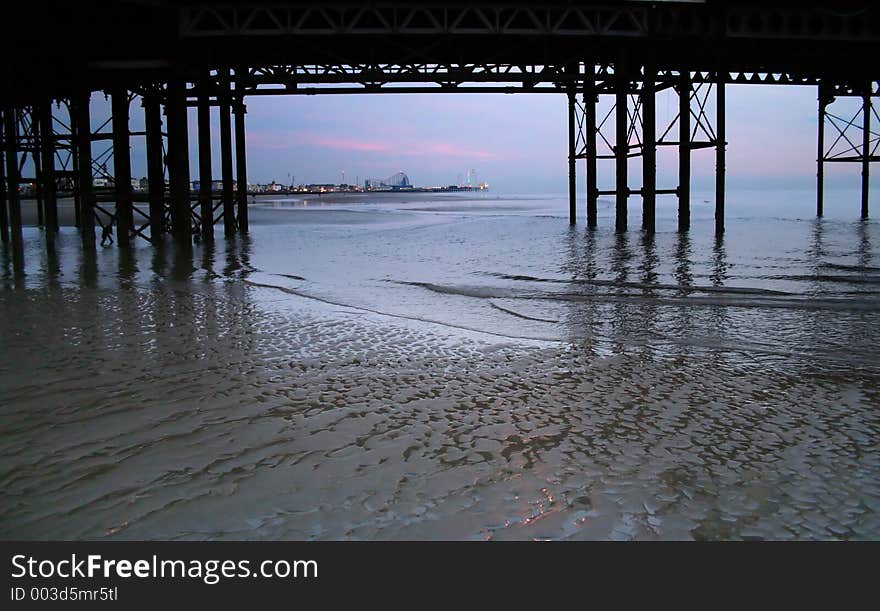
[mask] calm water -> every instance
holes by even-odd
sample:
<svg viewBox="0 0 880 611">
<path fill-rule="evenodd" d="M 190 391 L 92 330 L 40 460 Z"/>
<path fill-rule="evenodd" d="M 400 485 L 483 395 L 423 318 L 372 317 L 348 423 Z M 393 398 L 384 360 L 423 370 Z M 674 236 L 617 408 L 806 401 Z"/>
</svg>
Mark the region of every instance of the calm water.
<svg viewBox="0 0 880 611">
<path fill-rule="evenodd" d="M 674 199 L 658 204 L 658 234 L 648 239 L 637 230 L 615 235 L 610 204 L 601 203 L 599 231 L 567 226 L 567 203 L 562 196 L 435 195 L 274 200 L 251 207 L 251 237 L 182 251 L 172 245 L 82 253 L 75 230 L 64 228 L 50 253 L 36 228 L 26 228 L 23 265 L 3 250 L 0 273 L 0 538 L 179 538 L 532 539 L 880 538 L 880 223 L 857 221 L 857 194 L 829 195 L 830 217 L 814 220 L 810 192 L 730 194 L 727 232 L 722 241 L 712 236 L 712 205 L 697 197 L 690 235 L 675 232 Z M 630 227 L 640 225 L 634 197 Z"/>
</svg>

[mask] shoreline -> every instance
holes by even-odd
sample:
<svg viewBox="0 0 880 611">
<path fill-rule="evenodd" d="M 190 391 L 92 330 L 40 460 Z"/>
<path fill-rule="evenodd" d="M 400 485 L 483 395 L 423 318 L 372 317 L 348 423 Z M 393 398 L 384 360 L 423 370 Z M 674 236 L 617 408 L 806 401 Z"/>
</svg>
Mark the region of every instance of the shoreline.
<svg viewBox="0 0 880 611">
<path fill-rule="evenodd" d="M 290 195 L 278 194 L 265 194 L 249 195 L 248 207 L 257 207 L 274 202 L 316 201 L 326 204 L 364 204 L 406 203 L 406 200 L 401 198 L 416 196 L 420 202 L 445 201 L 465 202 L 472 201 L 500 201 L 513 198 L 509 196 L 481 197 L 472 197 L 476 192 L 422 192 L 401 191 L 395 192 L 307 193 L 295 193 Z M 73 197 L 58 198 L 57 204 L 59 225 L 63 227 L 75 227 L 75 215 Z M 33 198 L 21 198 L 22 227 L 38 226 L 37 200 Z M 135 202 L 135 207 L 147 212 L 147 205 L 142 202 Z M 144 218 L 136 215 L 136 221 L 147 222 Z M 113 204 L 104 202 L 105 206 L 112 209 Z M 371 201 L 362 201 L 364 196 Z"/>
</svg>

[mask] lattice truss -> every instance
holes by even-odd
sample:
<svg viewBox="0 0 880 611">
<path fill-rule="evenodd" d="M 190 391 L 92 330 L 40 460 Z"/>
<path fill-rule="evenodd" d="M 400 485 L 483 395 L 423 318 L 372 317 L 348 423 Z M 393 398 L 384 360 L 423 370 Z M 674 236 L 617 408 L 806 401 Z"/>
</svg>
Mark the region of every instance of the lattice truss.
<svg viewBox="0 0 880 611">
<path fill-rule="evenodd" d="M 564 65 L 545 65 L 497 63 L 436 63 L 413 61 L 398 63 L 347 63 L 341 58 L 338 63 L 260 65 L 236 71 L 234 80 L 242 82 L 248 95 L 345 93 L 491 91 L 566 92 L 571 84 L 581 85 L 586 77 L 613 79 L 614 65 L 592 65 L 579 63 L 576 70 L 567 69 Z M 726 84 L 801 85 L 818 85 L 821 79 L 813 75 L 764 72 L 724 72 Z M 716 74 L 712 72 L 692 72 L 693 83 L 716 82 Z M 657 73 L 657 84 L 673 81 L 677 71 L 664 70 Z M 873 83 L 873 95 L 880 95 L 880 83 Z"/>
<path fill-rule="evenodd" d="M 236 80 L 244 83 L 248 94 L 277 92 L 294 93 L 301 91 L 308 93 L 321 93 L 323 88 L 336 86 L 355 93 L 359 89 L 371 92 L 392 91 L 398 88 L 415 87 L 429 91 L 461 91 L 473 86 L 487 86 L 515 85 L 522 91 L 543 90 L 557 91 L 563 83 L 576 80 L 577 75 L 567 74 L 563 66 L 489 63 L 453 63 L 445 64 L 412 62 L 408 63 L 330 64 L 274 65 L 257 66 L 236 74 Z"/>
<path fill-rule="evenodd" d="M 289 75 L 296 70 L 289 66 L 270 66 L 259 68 L 238 68 L 234 70 L 210 69 L 206 77 L 197 82 L 188 84 L 186 95 L 189 106 L 197 106 L 205 101 L 210 107 L 219 107 L 220 113 L 229 112 L 235 109 L 245 110 L 244 93 L 258 93 L 257 86 L 262 79 L 267 79 L 274 84 L 288 83 Z M 225 221 L 224 197 L 222 193 L 218 194 L 211 191 L 211 206 L 212 224 L 216 225 Z M 200 232 L 203 222 L 200 208 L 202 200 L 198 200 L 191 208 L 194 236 Z M 286 92 L 273 89 L 265 93 L 281 94 Z M 233 227 L 237 226 L 238 218 L 232 218 Z"/>
<path fill-rule="evenodd" d="M 114 163 L 113 114 L 97 116 L 97 126 L 93 128 L 96 122 L 96 113 L 92 111 L 92 122 L 89 128 L 91 158 L 90 163 L 95 216 L 96 221 L 103 230 L 118 222 L 118 210 L 112 204 L 116 202 Z M 169 173 L 167 161 L 168 157 L 167 133 L 163 126 L 158 133 L 161 144 L 162 174 L 162 210 L 161 217 L 156 224 L 163 233 L 169 233 L 171 225 L 170 197 L 165 186 L 168 182 Z M 143 196 L 135 195 L 133 199 L 132 212 L 134 221 L 131 227 L 131 237 L 138 237 L 150 242 L 154 241 L 150 229 L 153 224 L 148 209 L 143 205 L 147 199 Z M 166 87 L 161 84 L 147 84 L 126 92 L 127 98 L 128 117 L 135 101 L 140 100 L 142 107 L 146 107 L 146 98 L 151 96 L 164 101 Z M 66 103 L 68 108 L 65 119 L 55 116 L 55 124 L 65 130 L 67 135 L 58 135 L 57 142 L 69 142 L 78 135 L 79 126 L 69 127 L 70 121 L 69 103 Z M 198 203 L 190 205 L 192 224 L 195 232 L 202 223 Z M 130 144 L 133 138 L 146 138 L 146 131 L 131 131 L 130 125 L 124 125 L 124 135 Z M 60 151 L 56 149 L 60 167 L 66 171 L 71 155 L 75 155 L 76 147 L 67 145 L 68 157 L 61 161 Z M 110 94 L 106 91 L 104 95 L 106 101 Z"/>
<path fill-rule="evenodd" d="M 715 127 L 717 119 L 714 113 L 714 92 L 716 85 L 708 72 L 692 76 L 688 93 L 691 129 L 687 143 L 691 150 L 716 146 L 718 140 Z M 615 133 L 616 98 L 613 94 L 614 90 L 613 71 L 607 70 L 598 75 L 606 79 L 597 83 L 595 96 L 608 95 L 613 101 L 610 107 L 596 116 L 596 159 L 614 159 L 619 149 Z M 645 81 L 630 83 L 626 94 L 627 106 L 627 121 L 626 140 L 623 144 L 628 157 L 641 156 L 644 144 L 643 90 Z M 586 159 L 588 154 L 587 137 L 594 137 L 588 133 L 586 115 L 590 93 L 575 98 L 576 137 L 575 142 L 575 158 Z M 678 126 L 682 115 L 679 110 L 663 128 L 659 136 L 655 135 L 657 146 L 680 146 Z M 679 97 L 682 88 L 679 75 L 667 73 L 658 76 L 655 86 L 656 93 L 671 88 Z"/>
<path fill-rule="evenodd" d="M 826 146 L 821 161 L 826 162 L 862 162 L 866 156 L 869 162 L 880 162 L 880 115 L 878 115 L 877 104 L 872 96 L 861 98 L 861 103 L 853 113 L 829 110 L 829 106 L 833 106 L 834 97 L 827 99 L 828 104 L 824 105 L 820 118 L 823 122 Z M 868 136 L 866 143 L 864 133 L 867 128 Z M 868 120 L 865 125 L 866 115 Z"/>
<path fill-rule="evenodd" d="M 325 3 L 299 2 L 295 4 L 240 2 L 231 1 L 224 7 L 193 4 L 183 7 L 179 32 L 183 37 L 238 36 L 276 36 L 338 34 L 372 35 L 391 34 L 422 35 L 440 34 L 554 36 L 639 37 L 655 35 L 702 35 L 711 31 L 730 37 L 767 37 L 809 40 L 836 40 L 850 35 L 870 40 L 876 33 L 862 23 L 860 11 L 818 11 L 808 3 L 772 6 L 754 3 L 718 11 L 699 3 L 617 3 L 575 2 L 504 6 L 504 1 L 481 6 L 476 3 L 445 4 L 434 2 L 385 2 L 362 6 L 329 6 Z"/>
<path fill-rule="evenodd" d="M 19 184 L 28 185 L 36 196 L 38 219 L 40 225 L 44 224 L 43 196 L 48 181 L 55 181 L 55 190 L 63 192 L 73 192 L 76 163 L 68 100 L 56 100 L 53 104 L 21 106 L 9 112 L 14 112 L 14 147 Z M 47 157 L 43 155 L 43 145 L 51 147 L 51 155 Z M 4 134 L 4 141 L 8 135 Z"/>
</svg>

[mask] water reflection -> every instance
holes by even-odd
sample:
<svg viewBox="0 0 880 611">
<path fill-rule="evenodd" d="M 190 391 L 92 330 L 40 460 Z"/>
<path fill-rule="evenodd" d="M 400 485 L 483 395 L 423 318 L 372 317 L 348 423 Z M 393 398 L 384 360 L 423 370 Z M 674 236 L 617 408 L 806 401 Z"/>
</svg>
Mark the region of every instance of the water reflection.
<svg viewBox="0 0 880 611">
<path fill-rule="evenodd" d="M 93 247 L 83 246 L 79 251 L 79 262 L 78 269 L 80 285 L 86 288 L 96 288 L 98 279 L 97 253 Z"/>
<path fill-rule="evenodd" d="M 644 295 L 649 296 L 655 295 L 653 286 L 658 282 L 658 275 L 657 270 L 659 262 L 659 256 L 657 252 L 655 235 L 653 233 L 645 232 L 641 236 L 642 249 L 641 280 L 646 287 Z"/>
<path fill-rule="evenodd" d="M 133 248 L 119 248 L 117 256 L 117 274 L 120 288 L 126 289 L 130 289 L 135 281 L 139 271 L 136 253 Z"/>
<path fill-rule="evenodd" d="M 691 257 L 691 240 L 688 232 L 677 232 L 677 237 L 674 254 L 674 276 L 680 288 L 678 292 L 679 296 L 685 297 L 691 293 L 691 288 L 693 284 L 693 275 Z"/>
<path fill-rule="evenodd" d="M 54 232 L 49 231 L 45 233 L 46 247 L 44 250 L 45 254 L 45 258 L 43 268 L 48 285 L 53 288 L 57 288 L 60 284 L 60 279 L 62 271 L 61 262 L 59 255 L 59 236 Z"/>
<path fill-rule="evenodd" d="M 716 287 L 724 287 L 728 279 L 728 263 L 724 243 L 724 239 L 723 235 L 716 235 L 713 245 L 713 261 L 711 277 L 712 285 Z"/>
<path fill-rule="evenodd" d="M 873 249 L 871 241 L 870 228 L 870 222 L 866 219 L 862 219 L 856 224 L 857 240 L 858 265 L 864 269 L 872 266 L 873 258 Z"/>
<path fill-rule="evenodd" d="M 21 239 L 2 242 L 2 256 L 3 278 L 5 286 L 19 289 L 24 288 L 25 274 L 23 244 Z"/>
</svg>

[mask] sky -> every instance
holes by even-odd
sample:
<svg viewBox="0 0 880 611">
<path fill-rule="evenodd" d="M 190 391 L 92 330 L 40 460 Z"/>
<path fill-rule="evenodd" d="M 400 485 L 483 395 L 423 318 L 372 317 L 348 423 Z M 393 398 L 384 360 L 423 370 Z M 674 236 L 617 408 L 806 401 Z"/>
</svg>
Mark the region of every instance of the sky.
<svg viewBox="0 0 880 611">
<path fill-rule="evenodd" d="M 252 183 L 340 183 L 344 170 L 346 183 L 390 176 L 403 170 L 417 187 L 459 183 L 470 169 L 495 192 L 512 193 L 566 192 L 567 188 L 567 98 L 561 94 L 498 94 L 441 94 L 253 96 L 246 99 L 248 181 Z M 815 184 L 817 123 L 816 87 L 755 85 L 730 85 L 727 89 L 727 180 L 730 188 L 810 188 Z M 694 189 L 711 189 L 714 178 L 714 151 L 697 149 L 692 156 Z M 677 160 L 674 146 L 658 152 L 658 188 L 668 188 L 677 185 Z M 827 164 L 826 185 L 858 186 L 859 164 Z M 677 114 L 677 101 L 672 92 L 662 92 L 657 99 L 657 124 L 661 131 Z M 190 109 L 191 178 L 198 178 L 196 109 Z M 141 138 L 132 138 L 133 175 L 144 175 L 146 166 Z M 96 127 L 109 113 L 109 103 L 97 93 L 92 98 L 92 122 Z M 214 176 L 219 179 L 219 119 L 215 108 L 212 115 Z M 848 120 L 859 106 L 856 99 L 841 99 L 830 109 Z M 600 189 L 613 186 L 614 162 L 599 161 Z M 640 159 L 630 161 L 631 186 L 636 189 L 641 183 Z M 139 103 L 132 104 L 132 130 L 142 129 L 143 121 Z M 598 112 L 600 120 L 610 107 L 611 96 L 603 96 Z M 583 191 L 584 162 L 579 160 L 579 192 Z M 607 123 L 609 139 L 613 139 L 613 117 Z M 710 97 L 711 114 L 714 118 L 714 99 Z M 833 137 L 830 127 L 825 138 Z"/>
</svg>

